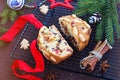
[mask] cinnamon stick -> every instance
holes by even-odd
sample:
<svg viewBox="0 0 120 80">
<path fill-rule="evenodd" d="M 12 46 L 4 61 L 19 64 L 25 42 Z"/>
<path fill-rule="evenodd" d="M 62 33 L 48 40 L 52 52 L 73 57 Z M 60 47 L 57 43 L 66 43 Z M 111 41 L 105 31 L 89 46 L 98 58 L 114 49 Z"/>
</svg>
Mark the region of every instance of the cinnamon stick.
<svg viewBox="0 0 120 80">
<path fill-rule="evenodd" d="M 99 41 L 96 45 L 93 51 L 98 52 L 94 54 L 92 53 L 91 53 L 86 57 L 82 60 L 80 62 L 80 67 L 81 65 L 84 70 L 85 68 L 89 71 L 93 71 L 97 62 L 99 61 L 99 55 L 103 55 L 102 56 L 110 49 L 112 49 L 112 48 L 107 42 L 107 40 L 103 41 L 104 42 L 100 41 Z M 99 54 L 97 57 L 96 54 Z"/>
</svg>

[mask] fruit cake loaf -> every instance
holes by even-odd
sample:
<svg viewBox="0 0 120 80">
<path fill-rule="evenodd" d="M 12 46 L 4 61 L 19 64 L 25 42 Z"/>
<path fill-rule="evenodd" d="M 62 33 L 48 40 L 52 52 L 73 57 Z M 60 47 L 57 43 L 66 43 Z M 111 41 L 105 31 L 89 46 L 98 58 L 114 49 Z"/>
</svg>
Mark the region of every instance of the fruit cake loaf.
<svg viewBox="0 0 120 80">
<path fill-rule="evenodd" d="M 49 60 L 56 64 L 66 59 L 72 55 L 73 54 L 73 50 L 62 36 L 58 30 L 53 24 L 52 26 L 51 26 L 48 28 L 45 26 L 42 27 L 39 31 L 37 40 L 39 49 L 43 52 L 43 54 L 47 60 Z"/>
<path fill-rule="evenodd" d="M 91 32 L 92 30 L 89 24 L 86 24 L 88 23 L 79 18 L 75 15 L 74 14 L 72 15 L 63 16 L 59 18 L 59 22 L 61 29 L 65 35 L 69 37 L 71 40 L 74 46 L 80 51 L 84 49 L 87 45 L 89 41 Z"/>
</svg>

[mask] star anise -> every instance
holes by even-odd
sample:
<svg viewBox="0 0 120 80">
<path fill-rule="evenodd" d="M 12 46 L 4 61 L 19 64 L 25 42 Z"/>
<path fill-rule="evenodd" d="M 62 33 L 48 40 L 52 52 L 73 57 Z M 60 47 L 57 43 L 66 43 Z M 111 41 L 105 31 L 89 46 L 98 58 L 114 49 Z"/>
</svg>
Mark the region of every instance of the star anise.
<svg viewBox="0 0 120 80">
<path fill-rule="evenodd" d="M 53 71 L 49 71 L 46 75 L 44 80 L 56 80 L 57 76 L 57 75 L 58 74 Z"/>
<path fill-rule="evenodd" d="M 111 66 L 109 65 L 107 60 L 104 60 L 100 65 L 100 69 L 98 69 L 102 72 L 106 72 L 107 68 L 109 68 Z"/>
</svg>

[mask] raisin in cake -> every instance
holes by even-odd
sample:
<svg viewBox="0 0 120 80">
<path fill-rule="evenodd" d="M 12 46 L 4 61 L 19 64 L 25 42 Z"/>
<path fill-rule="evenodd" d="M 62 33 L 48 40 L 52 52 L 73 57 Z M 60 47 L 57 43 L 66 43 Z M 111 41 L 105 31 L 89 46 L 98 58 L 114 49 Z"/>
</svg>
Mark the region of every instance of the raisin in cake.
<svg viewBox="0 0 120 80">
<path fill-rule="evenodd" d="M 89 24 L 86 23 L 88 22 L 86 22 L 81 19 L 77 17 L 75 16 L 77 15 L 72 14 L 74 15 L 71 15 L 63 16 L 59 18 L 59 22 L 61 29 L 64 33 L 64 34 L 70 38 L 74 46 L 80 51 L 84 49 L 87 45 L 89 41 L 90 37 L 91 31 L 92 30 Z"/>
<path fill-rule="evenodd" d="M 48 29 L 46 26 L 43 26 L 39 31 L 39 32 L 37 40 L 39 49 L 44 53 L 42 54 L 46 57 L 45 58 L 51 61 L 56 64 L 66 59 L 72 55 L 73 54 L 73 50 L 62 36 L 58 30 L 53 24 L 52 27 L 51 25 Z"/>
</svg>

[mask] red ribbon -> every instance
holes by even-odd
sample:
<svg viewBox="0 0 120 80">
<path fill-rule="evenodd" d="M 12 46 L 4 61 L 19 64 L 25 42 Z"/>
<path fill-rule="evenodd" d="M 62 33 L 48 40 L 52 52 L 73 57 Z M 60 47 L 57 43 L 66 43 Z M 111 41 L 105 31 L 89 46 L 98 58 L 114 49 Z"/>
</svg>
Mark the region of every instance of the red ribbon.
<svg viewBox="0 0 120 80">
<path fill-rule="evenodd" d="M 7 42 L 11 42 L 18 33 L 23 29 L 27 22 L 31 22 L 29 23 L 34 24 L 34 26 L 38 29 L 42 27 L 43 25 L 40 21 L 39 23 L 39 19 L 38 21 L 33 14 L 27 14 L 29 15 L 24 15 L 19 17 L 13 25 L 9 30 L 9 31 L 5 33 L 1 38 L 0 36 L 0 40 Z"/>
<path fill-rule="evenodd" d="M 23 61 L 21 60 L 17 60 L 13 63 L 12 68 L 13 72 L 17 77 L 22 78 L 29 80 L 41 80 L 41 79 L 31 75 L 20 75 L 17 73 L 16 72 L 17 67 L 18 68 L 23 71 L 28 72 L 33 72 L 34 73 L 39 72 L 43 72 L 44 70 L 44 61 L 42 56 L 40 52 L 40 51 L 37 50 L 36 45 L 36 40 L 34 40 L 31 44 L 30 49 L 34 59 L 35 59 L 36 65 L 34 69 L 32 68 Z"/>
<path fill-rule="evenodd" d="M 31 72 L 33 73 L 40 72 L 44 71 L 44 61 L 42 56 L 39 50 L 37 50 L 36 45 L 36 40 L 33 40 L 33 41 L 30 46 L 30 49 L 33 56 L 34 60 L 36 64 L 35 68 L 32 68 L 23 61 L 21 60 L 16 60 L 12 65 L 12 70 L 13 72 L 17 77 L 29 80 L 41 80 L 41 79 L 32 75 L 29 75 L 25 74 L 21 75 L 16 72 L 16 69 L 19 69 L 26 72 Z M 9 30 L 9 31 L 5 33 L 1 38 L 0 36 L 0 40 L 2 40 L 6 42 L 11 42 L 14 38 L 23 28 L 27 22 L 29 22 L 34 25 L 37 29 L 41 28 L 43 25 L 40 21 L 39 23 L 39 19 L 38 21 L 33 14 L 30 14 L 26 15 L 19 17 L 13 25 Z"/>
</svg>

